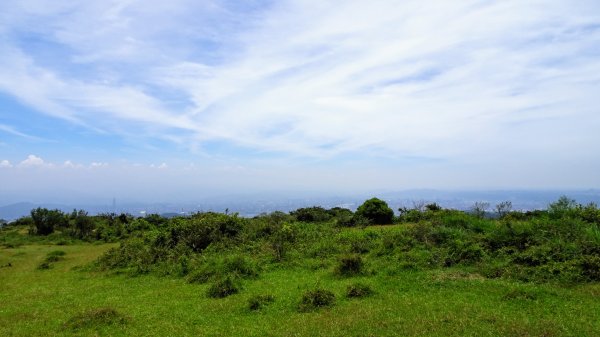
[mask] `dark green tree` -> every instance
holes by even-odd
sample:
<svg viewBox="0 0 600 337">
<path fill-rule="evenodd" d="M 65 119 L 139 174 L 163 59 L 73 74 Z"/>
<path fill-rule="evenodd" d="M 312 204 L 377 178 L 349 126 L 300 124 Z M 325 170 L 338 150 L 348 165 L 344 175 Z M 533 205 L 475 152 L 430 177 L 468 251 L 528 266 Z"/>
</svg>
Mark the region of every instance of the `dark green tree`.
<svg viewBox="0 0 600 337">
<path fill-rule="evenodd" d="M 375 224 L 391 224 L 393 219 L 394 214 L 392 209 L 388 205 L 386 202 L 377 198 L 372 198 L 367 200 L 360 206 L 358 208 L 356 212 L 356 216 L 361 216 L 367 219 L 370 223 Z"/>
<path fill-rule="evenodd" d="M 90 235 L 94 229 L 95 225 L 91 217 L 89 217 L 87 213 L 83 210 L 74 210 L 71 214 L 71 218 L 73 222 L 73 226 L 74 234 L 77 238 L 83 239 Z"/>
<path fill-rule="evenodd" d="M 47 235 L 52 233 L 57 228 L 66 226 L 67 219 L 62 211 L 58 210 L 50 210 L 43 208 L 39 207 L 31 211 L 31 216 L 36 234 L 41 235 Z"/>
</svg>

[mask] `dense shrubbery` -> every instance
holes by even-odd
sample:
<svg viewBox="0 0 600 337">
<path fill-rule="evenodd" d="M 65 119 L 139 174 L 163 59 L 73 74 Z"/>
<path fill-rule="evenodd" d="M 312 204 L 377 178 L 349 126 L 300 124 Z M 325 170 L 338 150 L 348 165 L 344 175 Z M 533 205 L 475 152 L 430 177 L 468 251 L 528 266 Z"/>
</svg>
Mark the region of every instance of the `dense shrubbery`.
<svg viewBox="0 0 600 337">
<path fill-rule="evenodd" d="M 377 198 L 371 198 L 363 203 L 361 206 L 359 206 L 356 212 L 356 216 L 362 217 L 368 220 L 372 224 L 391 224 L 393 220 L 394 214 L 392 209 L 388 206 L 386 202 Z"/>
<path fill-rule="evenodd" d="M 600 281 L 600 210 L 593 204 L 583 206 L 567 198 L 562 198 L 542 211 L 521 212 L 511 211 L 509 202 L 497 208 L 497 214 L 494 218 L 461 211 L 444 209 L 435 204 L 401 210 L 397 226 L 369 227 L 368 222 L 383 222 L 375 214 L 380 211 L 386 218 L 385 223 L 391 222 L 386 204 L 373 199 L 369 200 L 354 214 L 346 209 L 303 208 L 290 213 L 275 212 L 248 219 L 233 214 L 203 213 L 169 219 L 156 216 L 137 218 L 125 215 L 110 215 L 90 216 L 81 211 L 68 214 L 40 209 L 32 211 L 32 215 L 2 228 L 2 244 L 7 247 L 18 245 L 18 233 L 10 229 L 15 223 L 32 228 L 31 239 L 48 238 L 58 243 L 65 239 L 114 241 L 120 239 L 120 246 L 105 253 L 94 265 L 98 269 L 123 271 L 135 274 L 148 273 L 186 277 L 189 282 L 216 284 L 225 280 L 238 284 L 257 277 L 265 269 L 294 267 L 325 268 L 340 276 L 363 275 L 366 263 L 374 272 L 395 273 L 406 270 L 454 267 L 475 270 L 489 278 L 499 277 L 538 282 L 556 281 L 570 283 Z"/>
<path fill-rule="evenodd" d="M 504 213 L 501 219 L 484 218 L 479 214 L 444 209 L 434 204 L 402 213 L 403 223 L 410 212 L 419 221 L 385 229 L 344 229 L 339 226 L 340 217 L 358 217 L 338 208 L 335 212 L 317 207 L 302 209 L 291 213 L 291 217 L 281 213 L 267 214 L 251 219 L 245 219 L 232 215 L 205 213 L 186 218 L 170 219 L 158 227 L 152 225 L 140 235 L 123 242 L 119 248 L 111 250 L 98 261 L 98 265 L 106 269 L 124 268 L 137 273 L 156 271 L 162 274 L 188 275 L 188 281 L 202 283 L 231 276 L 237 279 L 257 277 L 260 266 L 272 263 L 289 263 L 300 258 L 338 259 L 333 271 L 338 275 L 351 276 L 363 273 L 365 261 L 392 257 L 398 264 L 386 266 L 387 270 L 424 269 L 464 266 L 474 267 L 487 277 L 506 277 L 529 281 L 589 282 L 599 280 L 600 250 L 600 231 L 597 219 L 598 210 L 595 205 L 582 206 L 562 197 L 546 211 L 525 213 L 509 212 L 507 207 L 502 207 Z M 386 208 L 372 199 L 364 204 L 380 205 L 362 208 L 361 214 L 371 215 L 373 210 Z M 316 218 L 329 220 L 312 224 Z"/>
</svg>

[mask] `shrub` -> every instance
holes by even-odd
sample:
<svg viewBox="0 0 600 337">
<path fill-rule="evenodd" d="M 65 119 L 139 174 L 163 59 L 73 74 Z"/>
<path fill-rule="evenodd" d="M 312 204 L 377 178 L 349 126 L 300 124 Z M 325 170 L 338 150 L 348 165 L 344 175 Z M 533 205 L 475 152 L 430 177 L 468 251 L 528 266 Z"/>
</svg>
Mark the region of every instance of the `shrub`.
<svg viewBox="0 0 600 337">
<path fill-rule="evenodd" d="M 40 263 L 37 268 L 39 270 L 46 270 L 51 268 L 51 266 L 50 262 L 45 261 L 41 263 Z"/>
<path fill-rule="evenodd" d="M 258 276 L 258 267 L 254 261 L 246 257 L 237 255 L 232 257 L 226 258 L 223 264 L 223 273 L 232 273 L 238 275 L 242 277 L 250 278 L 254 278 Z"/>
<path fill-rule="evenodd" d="M 214 269 L 204 266 L 204 267 L 197 269 L 190 273 L 189 274 L 187 278 L 187 282 L 193 284 L 203 284 L 211 280 L 211 279 L 215 274 Z"/>
<path fill-rule="evenodd" d="M 589 281 L 600 281 L 600 256 L 592 255 L 585 255 L 578 260 L 580 266 L 582 271 L 583 276 Z"/>
<path fill-rule="evenodd" d="M 335 270 L 335 273 L 342 276 L 352 276 L 362 274 L 363 270 L 364 263 L 362 257 L 356 254 L 352 254 L 341 257 Z"/>
<path fill-rule="evenodd" d="M 59 250 L 54 250 L 56 251 L 52 251 L 47 254 L 47 258 L 58 258 L 62 257 L 67 254 L 63 251 Z"/>
<path fill-rule="evenodd" d="M 67 220 L 63 212 L 59 210 L 49 210 L 45 208 L 37 208 L 31 211 L 31 216 L 32 222 L 34 229 L 35 234 L 42 235 L 48 235 L 52 233 L 57 228 L 61 227 L 65 227 Z"/>
<path fill-rule="evenodd" d="M 66 253 L 63 251 L 58 250 L 47 253 L 45 260 L 39 265 L 38 265 L 37 269 L 42 270 L 49 269 L 52 267 L 52 263 L 57 262 L 65 258 L 63 257 Z"/>
<path fill-rule="evenodd" d="M 328 307 L 333 305 L 335 301 L 335 295 L 330 291 L 319 288 L 315 289 L 306 291 L 303 295 L 301 301 L 299 305 L 299 312 L 305 312 L 312 311 L 324 307 Z"/>
<path fill-rule="evenodd" d="M 394 214 L 392 209 L 391 209 L 386 202 L 377 198 L 372 198 L 365 201 L 362 205 L 357 208 L 356 215 L 361 216 L 367 219 L 374 224 L 392 224 Z"/>
<path fill-rule="evenodd" d="M 128 319 L 113 308 L 107 308 L 102 308 L 92 309 L 77 315 L 68 320 L 63 327 L 75 330 L 80 329 L 106 325 L 125 324 Z"/>
<path fill-rule="evenodd" d="M 306 222 L 324 222 L 330 220 L 332 216 L 332 214 L 323 208 L 318 206 L 313 206 L 315 207 L 301 208 L 296 210 L 289 213 L 293 216 L 299 221 Z"/>
<path fill-rule="evenodd" d="M 231 276 L 227 276 L 221 279 L 220 279 L 215 282 L 208 288 L 207 292 L 207 296 L 213 298 L 222 298 L 238 293 L 240 290 L 240 286 L 238 280 Z"/>
<path fill-rule="evenodd" d="M 250 298 L 249 297 L 248 303 L 248 307 L 249 309 L 254 311 L 259 310 L 271 303 L 275 301 L 274 296 L 268 294 L 266 295 L 257 295 Z"/>
<path fill-rule="evenodd" d="M 476 243 L 468 242 L 464 242 L 459 240 L 455 240 L 449 248 L 448 255 L 445 262 L 446 266 L 450 266 L 461 263 L 464 264 L 470 264 L 481 261 L 485 255 L 485 251 Z"/>
<path fill-rule="evenodd" d="M 355 283 L 348 285 L 346 289 L 346 297 L 349 298 L 358 298 L 365 297 L 370 295 L 374 292 L 373 291 L 368 285 L 360 283 Z"/>
<path fill-rule="evenodd" d="M 335 222 L 336 226 L 341 227 L 354 227 L 356 224 L 355 217 L 351 214 L 343 214 L 336 217 Z"/>
</svg>

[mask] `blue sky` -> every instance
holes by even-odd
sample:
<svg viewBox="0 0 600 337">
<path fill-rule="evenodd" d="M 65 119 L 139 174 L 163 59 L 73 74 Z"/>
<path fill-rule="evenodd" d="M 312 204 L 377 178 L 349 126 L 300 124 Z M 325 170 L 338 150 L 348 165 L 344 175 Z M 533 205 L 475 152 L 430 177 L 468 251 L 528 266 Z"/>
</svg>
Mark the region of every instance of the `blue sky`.
<svg viewBox="0 0 600 337">
<path fill-rule="evenodd" d="M 311 190 L 332 193 L 407 188 L 600 188 L 600 50 L 600 3 L 596 1 L 242 1 L 142 0 L 70 1 L 18 0 L 0 3 L 0 185 L 0 200 L 27 198 L 45 201 L 69 194 L 88 198 L 121 195 L 131 199 L 191 199 L 201 194 L 267 190 Z"/>
</svg>

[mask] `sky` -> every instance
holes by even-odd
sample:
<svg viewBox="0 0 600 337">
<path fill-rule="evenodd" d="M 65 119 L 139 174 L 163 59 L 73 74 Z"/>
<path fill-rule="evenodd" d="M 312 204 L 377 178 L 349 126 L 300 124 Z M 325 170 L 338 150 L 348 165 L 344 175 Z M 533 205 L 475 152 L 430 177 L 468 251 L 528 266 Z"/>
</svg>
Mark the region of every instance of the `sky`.
<svg viewBox="0 0 600 337">
<path fill-rule="evenodd" d="M 0 202 L 20 200 L 53 201 L 105 199 L 114 197 L 150 201 L 183 201 L 214 194 L 283 190 L 340 193 L 421 188 L 456 189 L 508 189 L 599 188 L 600 180 L 600 4 L 597 0 L 541 1 L 414 1 L 370 0 L 321 1 L 117 0 L 86 1 L 7 0 L 0 2 Z"/>
</svg>

